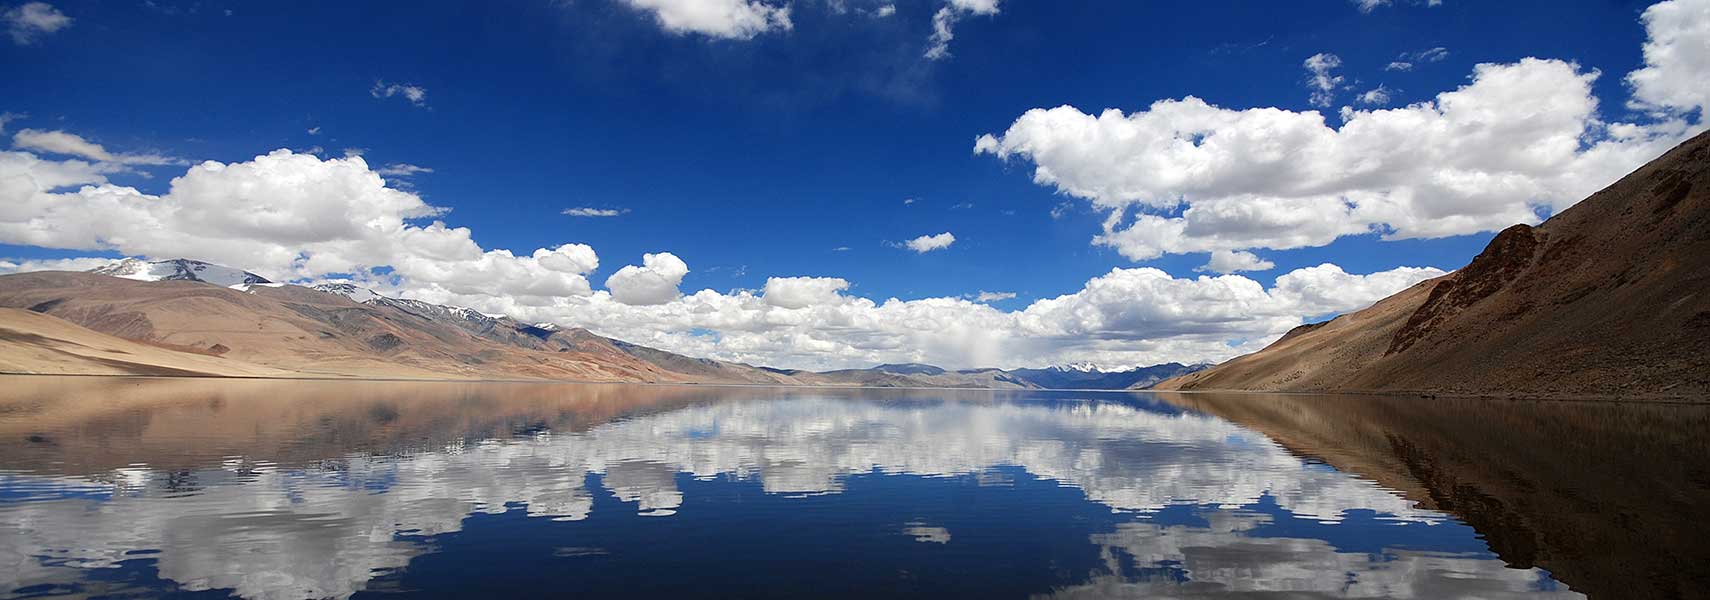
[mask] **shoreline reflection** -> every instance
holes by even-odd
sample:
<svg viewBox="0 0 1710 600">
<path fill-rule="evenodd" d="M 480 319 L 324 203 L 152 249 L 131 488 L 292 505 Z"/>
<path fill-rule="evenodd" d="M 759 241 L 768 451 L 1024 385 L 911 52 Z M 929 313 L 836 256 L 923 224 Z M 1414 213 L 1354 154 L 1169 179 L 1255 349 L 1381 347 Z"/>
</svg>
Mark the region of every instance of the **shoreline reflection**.
<svg viewBox="0 0 1710 600">
<path fill-rule="evenodd" d="M 436 586 L 493 584 L 509 562 L 559 561 L 566 583 L 596 587 L 611 573 L 653 564 L 625 547 L 635 539 L 700 540 L 706 548 L 683 549 L 678 572 L 648 572 L 656 585 L 700 595 L 724 593 L 690 555 L 739 548 L 756 558 L 801 544 L 871 562 L 876 588 L 849 592 L 927 595 L 969 591 L 981 582 L 940 560 L 995 565 L 1012 548 L 1036 546 L 1034 560 L 986 583 L 1012 593 L 1073 597 L 1169 594 L 1190 597 L 1264 591 L 1344 597 L 1579 597 L 1538 568 L 1511 568 L 1456 516 L 1393 490 L 1411 488 L 1342 472 L 1204 408 L 1180 409 L 1146 395 L 557 385 L 250 382 L 164 380 L 136 382 L 50 380 L 0 396 L 0 437 L 35 440 L 0 453 L 0 580 L 27 592 L 220 590 L 245 598 L 348 597 L 369 589 L 456 593 Z M 442 581 L 425 564 L 465 554 L 464 559 L 500 561 L 490 580 Z M 753 574 L 753 593 L 776 593 L 793 574 Z M 551 542 L 534 553 L 502 542 L 525 538 Z M 121 584 L 101 573 L 129 573 Z"/>
</svg>

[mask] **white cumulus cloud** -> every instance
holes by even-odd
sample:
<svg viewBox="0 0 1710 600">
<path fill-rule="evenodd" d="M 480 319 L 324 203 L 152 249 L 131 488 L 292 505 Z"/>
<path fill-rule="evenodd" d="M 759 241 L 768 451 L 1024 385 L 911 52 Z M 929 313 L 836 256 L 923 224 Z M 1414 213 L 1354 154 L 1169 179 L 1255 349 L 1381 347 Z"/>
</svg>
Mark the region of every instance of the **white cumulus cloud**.
<svg viewBox="0 0 1710 600">
<path fill-rule="evenodd" d="M 1218 250 L 1211 252 L 1208 263 L 1196 270 L 1220 273 L 1232 273 L 1246 271 L 1260 271 L 1272 269 L 1276 266 L 1270 261 L 1262 259 L 1251 252 L 1242 251 Z"/>
<path fill-rule="evenodd" d="M 566 244 L 518 256 L 505 249 L 485 250 L 473 241 L 471 231 L 434 220 L 446 211 L 426 204 L 417 195 L 389 187 L 360 157 L 328 159 L 280 150 L 247 161 L 227 164 L 209 161 L 191 167 L 158 196 L 106 182 L 103 163 L 46 160 L 27 152 L 0 152 L 0 242 L 60 249 L 111 251 L 158 258 L 190 257 L 236 266 L 279 280 L 322 277 L 332 274 L 366 273 L 373 267 L 391 267 L 415 292 L 426 294 L 491 294 L 520 303 L 540 303 L 549 298 L 592 293 L 584 275 L 598 267 L 597 257 L 588 245 Z"/>
<path fill-rule="evenodd" d="M 957 240 L 950 231 L 933 235 L 923 235 L 906 241 L 903 245 L 908 249 L 918 253 L 923 253 L 948 248 Z"/>
<path fill-rule="evenodd" d="M 671 253 L 663 252 L 655 254 L 645 254 L 642 266 L 626 265 L 608 278 L 605 283 L 614 301 L 629 305 L 659 305 L 675 300 L 680 294 L 678 287 L 689 270 L 686 263 Z"/>
<path fill-rule="evenodd" d="M 948 297 L 876 300 L 848 294 L 850 281 L 833 277 L 772 277 L 761 292 L 701 290 L 662 304 L 639 306 L 623 303 L 604 290 L 540 306 L 524 306 L 491 296 L 434 297 L 428 300 L 464 304 L 486 312 L 511 314 L 530 322 L 556 322 L 687 355 L 775 366 L 818 369 L 868 366 L 885 362 L 924 362 L 954 368 L 980 366 L 1017 367 L 1089 361 L 1104 365 L 1146 365 L 1168 362 L 1220 361 L 1261 347 L 1308 319 L 1360 308 L 1424 279 L 1444 274 L 1438 269 L 1405 267 L 1365 275 L 1351 274 L 1329 264 L 1283 274 L 1271 288 L 1239 275 L 1176 278 L 1154 268 L 1117 269 L 1094 278 L 1074 293 L 1038 300 L 1019 310 L 1005 311 L 975 300 Z"/>
<path fill-rule="evenodd" d="M 622 0 L 634 8 L 651 13 L 661 28 L 675 34 L 693 33 L 721 39 L 746 40 L 769 31 L 789 31 L 793 26 L 790 16 L 790 6 L 776 5 L 760 0 Z"/>
<path fill-rule="evenodd" d="M 1710 67 L 1710 0 L 1667 0 L 1647 8 L 1641 17 L 1648 35 L 1644 50 L 1645 66 L 1629 74 L 1627 80 L 1633 91 L 1632 105 L 1637 108 L 1665 112 L 1697 112 L 1700 128 L 1710 119 Z"/>
<path fill-rule="evenodd" d="M 406 191 L 392 188 L 358 156 L 328 159 L 281 150 L 238 163 L 207 162 L 189 168 L 157 196 L 106 182 L 100 164 L 77 159 L 47 160 L 27 152 L 0 152 L 0 243 L 164 258 L 186 256 L 249 270 L 277 280 L 349 279 L 386 293 L 538 322 L 553 322 L 693 356 L 802 368 L 834 368 L 914 361 L 951 366 L 1038 366 L 1083 361 L 1112 365 L 1213 361 L 1254 350 L 1308 318 L 1357 308 L 1442 271 L 1407 268 L 1356 276 L 1329 264 L 1282 275 L 1269 290 L 1253 279 L 1235 275 L 1177 278 L 1157 269 L 1116 269 L 1090 280 L 1076 292 L 1033 302 L 1021 310 L 1003 311 L 986 304 L 1009 293 L 988 293 L 970 298 L 872 299 L 850 294 L 851 281 L 836 277 L 770 277 L 761 291 L 678 293 L 688 265 L 672 253 L 650 254 L 608 276 L 603 290 L 592 290 L 586 276 L 600 267 L 594 248 L 571 242 L 520 254 L 476 245 L 472 231 L 440 222 L 445 211 Z M 47 261 L 10 259 L 0 271 L 89 268 L 93 260 Z"/>
<path fill-rule="evenodd" d="M 766 305 L 788 309 L 798 309 L 818 305 L 831 305 L 841 300 L 841 293 L 849 288 L 849 283 L 845 279 L 828 277 L 770 277 L 767 281 L 763 290 L 763 300 Z"/>
<path fill-rule="evenodd" d="M 1683 140 L 1690 127 L 1679 119 L 1642 125 L 1601 121 L 1591 87 L 1600 74 L 1563 61 L 1528 58 L 1513 64 L 1478 64 L 1468 85 L 1406 107 L 1371 110 L 1342 109 L 1340 128 L 1329 125 L 1320 113 L 1266 108 L 1239 110 L 1216 106 L 1195 97 L 1159 101 L 1129 115 L 1113 108 L 1092 115 L 1069 106 L 1026 111 L 1003 134 L 977 137 L 974 152 L 1033 162 L 1034 181 L 1111 211 L 1096 241 L 1138 261 L 1176 253 L 1321 246 L 1344 236 L 1376 233 L 1390 239 L 1436 237 L 1497 230 L 1512 224 L 1538 222 L 1537 210 L 1559 212 Z"/>
</svg>

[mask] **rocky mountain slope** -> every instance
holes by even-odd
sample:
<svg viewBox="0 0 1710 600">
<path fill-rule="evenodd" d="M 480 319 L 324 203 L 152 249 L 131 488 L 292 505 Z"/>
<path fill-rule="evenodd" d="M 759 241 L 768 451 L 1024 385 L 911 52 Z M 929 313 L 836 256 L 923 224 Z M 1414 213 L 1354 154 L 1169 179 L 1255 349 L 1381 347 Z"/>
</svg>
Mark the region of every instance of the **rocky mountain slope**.
<svg viewBox="0 0 1710 600">
<path fill-rule="evenodd" d="M 1517 225 L 1501 232 L 1471 263 L 1457 272 L 1419 284 L 1367 308 L 1324 323 L 1300 327 L 1263 350 L 1204 371 L 1160 383 L 1159 390 L 1360 391 L 1521 396 L 1708 399 L 1710 395 L 1710 133 L 1701 134 L 1539 226 Z"/>
</svg>

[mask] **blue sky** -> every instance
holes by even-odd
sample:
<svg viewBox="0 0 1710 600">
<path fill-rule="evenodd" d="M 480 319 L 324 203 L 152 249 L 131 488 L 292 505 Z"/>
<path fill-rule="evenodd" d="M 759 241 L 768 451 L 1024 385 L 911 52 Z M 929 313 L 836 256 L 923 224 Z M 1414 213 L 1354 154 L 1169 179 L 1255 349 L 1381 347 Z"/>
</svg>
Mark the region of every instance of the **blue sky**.
<svg viewBox="0 0 1710 600">
<path fill-rule="evenodd" d="M 386 178 L 387 184 L 442 209 L 446 226 L 467 228 L 481 249 L 531 250 L 575 242 L 596 249 L 601 267 L 582 274 L 596 293 L 610 274 L 650 253 L 668 252 L 688 265 L 676 290 L 763 290 L 772 276 L 842 278 L 846 294 L 874 300 L 967 297 L 982 291 L 1015 293 L 991 306 L 1012 314 L 1040 299 L 1076 293 L 1111 270 L 1154 267 L 1179 280 L 1208 276 L 1206 252 L 1173 252 L 1136 260 L 1117 245 L 1093 243 L 1114 210 L 1180 217 L 1189 203 L 1170 209 L 1124 193 L 1074 191 L 1067 183 L 1035 183 L 1035 168 L 1076 169 L 1089 186 L 1125 176 L 1041 151 L 1039 136 L 1004 135 L 1030 109 L 1067 105 L 1090 115 L 1111 107 L 1132 115 L 1156 102 L 1193 96 L 1226 110 L 1320 111 L 1331 130 L 1342 126 L 1341 107 L 1372 111 L 1428 101 L 1473 81 L 1477 63 L 1516 64 L 1527 56 L 1570 62 L 1596 104 L 1578 151 L 1613 136 L 1595 128 L 1614 121 L 1658 128 L 1606 170 L 1623 172 L 1702 125 L 1690 101 L 1637 105 L 1628 73 L 1647 67 L 1645 2 L 1412 2 L 1194 3 L 916 2 L 705 0 L 772 15 L 743 31 L 716 20 L 673 21 L 678 0 L 525 1 L 497 5 L 441 3 L 61 2 L 46 5 L 68 23 L 20 21 L 23 3 L 8 7 L 14 43 L 0 45 L 9 90 L 0 99 L 8 139 L 22 130 L 71 133 L 112 153 L 151 154 L 171 159 L 105 169 L 98 180 L 167 197 L 173 178 L 204 159 L 234 164 L 282 148 L 332 161 L 357 152 L 371 169 L 410 164 L 432 171 Z M 1451 226 L 1379 227 L 1425 238 L 1383 241 L 1378 234 L 1335 235 L 1296 244 L 1229 242 L 1273 266 L 1239 273 L 1268 289 L 1281 274 L 1327 262 L 1361 276 L 1402 267 L 1459 268 L 1516 212 L 1510 210 Z M 753 361 L 829 365 L 883 358 L 933 359 L 970 366 L 978 356 L 901 350 L 896 342 L 845 350 L 719 351 L 717 328 L 675 321 L 666 336 L 699 336 L 704 345 L 658 336 L 639 320 L 617 333 L 685 351 Z M 0 229 L 0 256 L 29 260 L 160 253 L 103 239 L 55 241 Z M 351 275 L 233 256 L 195 257 L 304 280 Z M 512 302 L 382 280 L 401 293 L 516 313 Z M 1546 215 L 1578 199 L 1563 197 L 1610 181 L 1523 189 L 1534 213 Z M 1118 357 L 1109 346 L 1086 350 L 1086 358 L 1121 363 L 1156 358 L 1215 359 L 1215 345 Z M 1202 331 L 1229 348 L 1245 348 L 1280 333 L 1269 323 L 1239 333 Z M 1130 182 L 1144 191 L 1166 187 L 1186 197 L 1249 194 L 1252 189 Z M 928 58 L 935 16 L 946 10 L 954 29 L 945 58 Z M 955 235 L 947 248 L 915 253 L 901 242 L 942 231 Z M 1308 58 L 1334 55 L 1333 84 L 1315 88 Z M 1111 330 L 1121 340 L 1152 342 L 1171 336 L 1152 319 L 1147 333 Z M 1347 309 L 1333 303 L 1292 307 L 1295 322 Z M 987 133 L 1014 145 L 1009 153 L 975 152 L 975 139 Z M 1054 345 L 1020 362 L 1054 362 L 1078 356 Z M 52 147 L 12 140 L 14 150 L 53 159 Z M 615 217 L 575 217 L 560 211 L 581 207 L 618 211 Z M 1374 88 L 1386 92 L 1385 102 L 1361 101 Z"/>
</svg>

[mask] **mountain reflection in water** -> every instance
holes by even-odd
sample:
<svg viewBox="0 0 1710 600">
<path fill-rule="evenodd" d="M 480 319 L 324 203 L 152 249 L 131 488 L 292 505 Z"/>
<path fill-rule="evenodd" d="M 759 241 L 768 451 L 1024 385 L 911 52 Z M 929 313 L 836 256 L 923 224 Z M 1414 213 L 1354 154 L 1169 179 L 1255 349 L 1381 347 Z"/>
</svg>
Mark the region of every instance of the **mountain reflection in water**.
<svg viewBox="0 0 1710 600">
<path fill-rule="evenodd" d="M 1691 595 L 1706 582 L 1693 566 L 1708 558 L 1690 506 L 1706 501 L 1704 408 L 1306 397 L 544 384 L 275 381 L 5 377 L 0 386 L 0 591 L 27 596 L 218 592 L 246 598 L 346 597 L 381 592 L 421 595 L 908 596 L 1214 597 L 1254 591 L 1328 597 L 1614 597 Z"/>
</svg>

